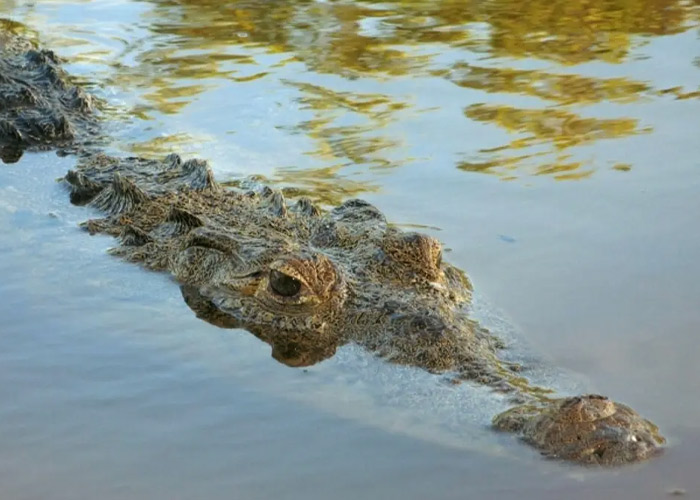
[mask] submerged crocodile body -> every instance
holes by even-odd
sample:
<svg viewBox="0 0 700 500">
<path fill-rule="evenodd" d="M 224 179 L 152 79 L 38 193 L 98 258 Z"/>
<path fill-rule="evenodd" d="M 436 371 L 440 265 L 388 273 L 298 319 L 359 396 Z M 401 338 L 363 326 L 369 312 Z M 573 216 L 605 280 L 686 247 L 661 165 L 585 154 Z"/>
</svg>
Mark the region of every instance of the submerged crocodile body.
<svg viewBox="0 0 700 500">
<path fill-rule="evenodd" d="M 7 164 L 18 161 L 24 151 L 54 148 L 64 148 L 73 152 L 78 145 L 87 143 L 97 132 L 93 99 L 79 87 L 71 83 L 69 77 L 61 67 L 59 59 L 52 51 L 36 48 L 28 39 L 12 32 L 13 22 L 0 19 L 0 159 Z"/>
<path fill-rule="evenodd" d="M 645 460 L 658 452 L 663 441 L 655 426 L 624 405 L 594 395 L 557 399 L 546 397 L 546 392 L 524 385 L 517 366 L 498 359 L 503 343 L 467 316 L 472 286 L 463 272 L 442 260 L 441 244 L 432 237 L 392 227 L 378 209 L 362 200 L 351 200 L 326 212 L 304 198 L 288 202 L 279 191 L 244 180 L 236 189 L 219 185 L 205 161 L 183 160 L 173 153 L 161 161 L 138 158 L 113 158 L 94 151 L 82 155 L 77 167 L 64 177 L 73 203 L 93 206 L 106 215 L 83 224 L 92 233 L 109 234 L 119 239 L 114 254 L 153 270 L 171 273 L 181 286 L 182 296 L 198 317 L 224 328 L 244 328 L 271 345 L 273 358 L 292 366 L 305 366 L 334 355 L 336 347 L 353 341 L 391 362 L 412 365 L 463 380 L 471 380 L 511 394 L 519 405 L 493 419 L 495 428 L 516 433 L 549 456 L 586 464 L 615 465 Z M 17 133 L 27 145 L 71 142 L 67 134 L 32 135 L 24 116 L 41 116 L 45 107 L 56 114 L 65 111 L 65 87 L 48 78 L 30 89 L 38 95 L 35 103 L 0 112 L 0 125 L 17 143 Z M 0 65 L 0 78 L 13 79 L 6 71 L 33 72 L 33 49 L 11 55 L 17 63 Z M 41 51 L 42 57 L 63 82 L 56 58 Z M 87 123 L 94 119 L 88 106 L 83 112 Z M 1 106 L 12 92 L 0 91 Z"/>
</svg>

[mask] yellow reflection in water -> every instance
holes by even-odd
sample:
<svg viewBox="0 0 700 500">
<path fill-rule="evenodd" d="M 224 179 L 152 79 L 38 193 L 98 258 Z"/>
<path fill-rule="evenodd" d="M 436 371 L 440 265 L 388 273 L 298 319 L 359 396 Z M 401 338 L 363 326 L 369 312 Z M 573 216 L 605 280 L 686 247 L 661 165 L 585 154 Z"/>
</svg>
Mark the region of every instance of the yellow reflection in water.
<svg viewBox="0 0 700 500">
<path fill-rule="evenodd" d="M 471 119 L 495 124 L 512 133 L 517 133 L 518 137 L 505 146 L 480 152 L 494 158 L 481 162 L 461 162 L 457 167 L 466 171 L 494 173 L 511 177 L 513 170 L 519 169 L 528 164 L 533 158 L 552 155 L 556 157 L 554 161 L 537 164 L 531 171 L 536 175 L 551 175 L 558 180 L 571 180 L 589 177 L 593 171 L 581 162 L 568 161 L 569 156 L 561 154 L 563 150 L 602 139 L 613 139 L 650 131 L 639 127 L 635 119 L 607 119 L 585 118 L 567 111 L 555 109 L 520 109 L 508 106 L 496 106 L 476 104 L 465 109 L 465 114 Z M 543 145 L 550 146 L 546 151 L 530 155 L 508 156 L 509 152 Z"/>
<path fill-rule="evenodd" d="M 469 47 L 497 56 L 536 57 L 571 64 L 594 60 L 621 62 L 629 52 L 633 35 L 667 35 L 687 29 L 692 3 L 676 0 L 594 0 L 583 2 L 564 0 L 431 0 L 357 1 L 349 2 L 335 1 L 313 2 L 305 0 L 289 1 L 247 0 L 226 4 L 215 0 L 154 0 L 160 7 L 153 17 L 156 31 L 175 34 L 188 39 L 216 40 L 225 44 L 252 43 L 294 53 L 313 70 L 337 73 L 382 73 L 388 75 L 412 73 L 424 58 L 403 49 L 407 46 L 441 44 L 453 47 Z"/>
<path fill-rule="evenodd" d="M 360 193 L 375 192 L 379 190 L 379 186 L 365 181 L 355 180 L 341 173 L 342 166 L 312 169 L 281 168 L 277 170 L 274 177 L 270 178 L 261 175 L 253 176 L 252 180 L 266 184 L 274 184 L 280 187 L 285 195 L 295 197 L 306 196 L 316 203 L 329 209 L 340 204 L 346 199 L 357 197 Z M 229 186 L 240 187 L 242 181 L 238 179 L 221 183 Z"/>
<path fill-rule="evenodd" d="M 669 94 L 674 95 L 676 99 L 681 100 L 687 99 L 700 98 L 700 87 L 695 91 L 687 91 L 682 87 L 679 86 L 665 89 L 660 91 L 661 94 Z"/>
<path fill-rule="evenodd" d="M 25 38 L 28 44 L 35 44 L 38 33 L 23 24 L 8 18 L 0 18 L 0 48 L 5 49 L 7 42 L 11 40 L 13 44 L 18 42 L 12 35 L 18 35 Z M 0 2 L 0 7 L 3 5 Z"/>
<path fill-rule="evenodd" d="M 465 171 L 495 173 L 508 180 L 530 175 L 550 176 L 562 180 L 587 178 L 597 169 L 576 148 L 605 139 L 614 140 L 649 131 L 633 120 L 636 102 L 660 98 L 695 99 L 700 91 L 679 86 L 657 90 L 652 83 L 624 77 L 604 78 L 584 73 L 583 63 L 593 62 L 623 66 L 613 73 L 625 75 L 624 65 L 653 37 L 683 32 L 698 24 L 698 3 L 685 0 L 399 0 L 376 1 L 246 0 L 225 3 L 217 0 L 151 0 L 139 26 L 149 31 L 139 39 L 127 41 L 106 84 L 138 93 L 140 100 L 131 111 L 144 121 L 181 113 L 202 94 L 222 86 L 251 86 L 263 94 L 270 88 L 271 101 L 296 98 L 299 108 L 284 106 L 284 122 L 269 125 L 310 140 L 311 171 L 341 198 L 344 188 L 333 186 L 338 177 L 323 177 L 324 168 L 360 167 L 366 169 L 398 166 L 412 156 L 420 156 L 420 134 L 406 136 L 399 132 L 404 119 L 419 117 L 453 131 L 472 129 L 478 123 L 511 136 L 501 147 L 485 149 L 473 139 L 468 143 L 435 145 L 454 158 L 457 167 Z M 417 110 L 422 100 L 430 103 L 446 81 L 453 82 L 451 103 Z M 605 119 L 596 115 L 596 105 L 611 102 L 624 105 L 606 109 Z M 296 90 L 296 95 L 275 96 L 281 84 Z M 416 96 L 407 96 L 403 84 L 412 81 L 420 82 L 409 87 Z M 604 158 L 603 165 L 617 164 L 622 158 Z M 450 112 L 450 108 L 466 110 L 460 118 Z M 103 55 L 85 53 L 89 59 Z"/>
<path fill-rule="evenodd" d="M 362 164 L 372 167 L 386 167 L 393 166 L 392 162 L 381 154 L 399 145 L 398 141 L 379 133 L 394 117 L 396 112 L 406 108 L 409 105 L 382 94 L 365 94 L 345 92 L 337 92 L 327 88 L 306 83 L 286 82 L 290 86 L 296 87 L 302 95 L 298 100 L 301 105 L 301 109 L 313 112 L 314 117 L 303 121 L 289 130 L 296 132 L 302 132 L 314 139 L 318 146 L 316 150 L 309 151 L 309 154 L 317 156 L 329 163 Z M 344 122 L 352 121 L 354 123 L 338 123 L 342 120 Z"/>
<path fill-rule="evenodd" d="M 153 158 L 162 158 L 175 151 L 184 156 L 199 155 L 203 154 L 204 144 L 211 143 L 214 139 L 211 137 L 199 135 L 194 135 L 186 133 L 176 133 L 178 134 L 163 135 L 143 141 L 130 144 L 130 150 L 138 155 Z"/>
<path fill-rule="evenodd" d="M 630 102 L 651 91 L 649 84 L 624 78 L 596 78 L 568 73 L 552 73 L 534 70 L 522 70 L 504 67 L 488 67 L 472 65 L 460 62 L 447 69 L 433 72 L 437 76 L 443 76 L 459 86 L 491 93 L 521 94 L 540 98 L 564 105 L 586 104 L 604 101 Z"/>
<path fill-rule="evenodd" d="M 347 199 L 356 197 L 363 193 L 378 191 L 380 187 L 370 182 L 355 180 L 342 174 L 342 165 L 337 166 L 314 169 L 279 168 L 276 174 L 270 181 L 283 187 L 283 193 L 292 196 L 307 196 L 315 202 L 330 208 L 338 205 Z"/>
<path fill-rule="evenodd" d="M 663 35 L 680 32 L 686 28 L 690 6 L 687 2 L 671 0 L 595 0 L 586 2 L 559 0 L 502 0 L 487 2 L 486 19 L 491 25 L 492 35 L 490 39 L 491 51 L 494 55 L 523 56 L 552 59 L 564 64 L 574 64 L 595 60 L 617 63 L 623 61 L 633 44 L 632 37 L 636 35 Z"/>
<path fill-rule="evenodd" d="M 149 18 L 154 33 L 176 37 L 166 48 L 153 48 L 142 61 L 159 67 L 161 78 L 150 81 L 149 105 L 165 113 L 177 112 L 207 85 L 195 84 L 183 85 L 180 80 L 224 79 L 243 83 L 271 77 L 284 65 L 303 63 L 307 74 L 329 73 L 351 79 L 370 79 L 389 82 L 408 77 L 447 79 L 462 88 L 483 93 L 483 99 L 474 101 L 472 93 L 453 105 L 465 108 L 464 118 L 497 127 L 515 136 L 501 147 L 485 150 L 475 144 L 456 164 L 463 171 L 497 173 L 507 179 L 529 175 L 548 175 L 560 180 L 588 178 L 596 168 L 575 156 L 576 147 L 603 139 L 615 139 L 649 131 L 627 116 L 596 118 L 593 110 L 582 111 L 582 106 L 603 102 L 632 103 L 642 98 L 657 98 L 661 93 L 647 82 L 622 78 L 600 78 L 575 72 L 572 65 L 592 61 L 622 64 L 644 37 L 673 34 L 688 29 L 698 18 L 694 5 L 680 0 L 593 0 L 581 3 L 568 0 L 472 0 L 315 2 L 246 0 L 225 5 L 213 0 L 152 0 L 156 6 Z M 299 90 L 301 110 L 313 113 L 311 118 L 300 116 L 297 125 L 284 127 L 287 132 L 305 134 L 316 146 L 307 153 L 330 166 L 335 173 L 340 166 L 361 165 L 366 168 L 396 166 L 405 140 L 388 131 L 412 105 L 390 93 L 373 95 L 338 90 L 326 84 L 286 82 Z M 547 60 L 550 70 L 525 70 L 513 66 L 517 58 Z M 539 99 L 521 107 L 500 100 L 502 95 Z M 697 92 L 676 88 L 664 90 L 679 99 L 696 97 Z M 316 173 L 319 185 L 330 181 L 322 167 L 307 172 L 304 183 Z M 281 56 L 272 63 L 264 63 L 255 51 Z M 302 177 L 298 169 L 289 171 L 282 177 Z M 259 66 L 255 71 L 245 70 L 242 65 Z M 196 56 L 182 56 L 182 52 L 197 51 Z M 450 128 L 464 126 L 459 123 L 447 123 Z M 169 84 L 178 91 L 162 89 Z M 338 185 L 337 197 L 345 193 Z"/>
</svg>

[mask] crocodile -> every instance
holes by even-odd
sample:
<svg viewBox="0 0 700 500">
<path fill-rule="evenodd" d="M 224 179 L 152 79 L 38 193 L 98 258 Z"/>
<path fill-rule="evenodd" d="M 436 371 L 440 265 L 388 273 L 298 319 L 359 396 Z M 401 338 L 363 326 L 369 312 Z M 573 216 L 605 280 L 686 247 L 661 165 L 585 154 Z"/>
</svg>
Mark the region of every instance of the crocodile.
<svg viewBox="0 0 700 500">
<path fill-rule="evenodd" d="M 83 224 L 91 234 L 107 234 L 119 239 L 112 253 L 151 270 L 170 272 L 181 286 L 182 296 L 199 317 L 220 327 L 245 329 L 272 346 L 272 357 L 291 366 L 306 366 L 333 355 L 338 346 L 353 342 L 391 362 L 416 366 L 435 373 L 449 373 L 453 380 L 471 380 L 509 394 L 519 405 L 494 418 L 494 428 L 515 433 L 548 456 L 584 464 L 616 465 L 638 461 L 657 454 L 663 441 L 656 426 L 624 405 L 596 395 L 552 399 L 546 390 L 524 384 L 518 365 L 498 359 L 504 343 L 468 316 L 472 285 L 464 272 L 442 260 L 441 244 L 433 237 L 393 227 L 378 209 L 365 201 L 352 199 L 326 212 L 304 197 L 288 202 L 281 191 L 250 181 L 227 187 L 218 184 L 207 162 L 171 154 L 161 160 L 94 155 L 84 158 L 64 178 L 74 203 L 88 205 L 106 214 Z"/>
<path fill-rule="evenodd" d="M 665 442 L 655 425 L 627 406 L 597 395 L 556 398 L 550 391 L 530 385 L 522 375 L 520 365 L 503 360 L 504 342 L 469 316 L 473 285 L 463 271 L 443 260 L 442 245 L 432 236 L 403 230 L 389 223 L 380 210 L 366 201 L 351 199 L 327 211 L 304 197 L 287 200 L 281 191 L 247 178 L 226 187 L 216 181 L 208 162 L 197 159 L 184 160 L 174 152 L 161 160 L 110 156 L 85 145 L 97 120 L 85 93 L 67 84 L 67 78 L 53 53 L 28 48 L 12 50 L 0 65 L 0 105 L 14 100 L 12 89 L 26 89 L 31 98 L 0 110 L 0 140 L 20 150 L 37 147 L 80 148 L 78 164 L 62 178 L 73 204 L 90 206 L 103 214 L 82 224 L 89 233 L 111 235 L 118 240 L 112 254 L 154 271 L 170 273 L 178 284 L 185 302 L 198 317 L 220 327 L 245 329 L 270 345 L 273 358 L 292 367 L 304 367 L 334 355 L 338 347 L 353 342 L 391 363 L 408 365 L 447 375 L 454 381 L 469 381 L 488 386 L 510 398 L 516 406 L 493 418 L 493 428 L 518 435 L 546 456 L 581 464 L 612 466 L 642 461 L 660 453 Z M 60 128 L 42 125 L 61 122 Z"/>
</svg>

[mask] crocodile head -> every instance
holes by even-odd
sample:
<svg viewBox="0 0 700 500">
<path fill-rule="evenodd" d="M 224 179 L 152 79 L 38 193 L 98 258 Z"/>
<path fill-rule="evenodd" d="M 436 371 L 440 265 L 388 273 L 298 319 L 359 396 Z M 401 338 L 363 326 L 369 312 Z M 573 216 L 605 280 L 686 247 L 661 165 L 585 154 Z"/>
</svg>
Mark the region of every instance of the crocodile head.
<svg viewBox="0 0 700 500">
<path fill-rule="evenodd" d="M 473 327 L 463 310 L 470 296 L 470 283 L 460 271 L 442 261 L 442 250 L 439 241 L 426 235 L 404 232 L 389 226 L 376 208 L 366 202 L 352 200 L 324 215 L 307 201 L 298 202 L 283 215 L 276 209 L 269 211 L 281 201 L 281 194 L 263 191 L 262 199 L 245 198 L 244 206 L 267 212 L 262 218 L 247 214 L 246 219 L 257 222 L 234 229 L 214 226 L 206 222 L 190 230 L 172 252 L 167 267 L 184 287 L 183 294 L 201 318 L 213 317 L 216 324 L 245 328 L 270 344 L 274 358 L 291 365 L 308 364 L 334 352 L 336 346 L 349 341 L 359 342 L 393 361 L 422 365 L 431 370 L 457 369 L 468 363 L 453 354 L 461 351 L 452 347 L 469 336 L 465 345 L 475 346 Z M 272 230 L 259 234 L 267 223 L 296 220 L 296 229 L 304 228 L 292 239 Z"/>
<path fill-rule="evenodd" d="M 442 246 L 433 237 L 392 227 L 378 209 L 363 200 L 350 200 L 326 212 L 304 198 L 288 203 L 281 192 L 252 183 L 228 190 L 216 183 L 206 163 L 193 160 L 183 162 L 174 154 L 162 161 L 92 157 L 66 176 L 75 203 L 88 203 L 110 214 L 104 219 L 88 222 L 88 229 L 120 236 L 121 246 L 114 252 L 153 269 L 169 271 L 184 288 L 189 303 L 199 305 L 199 316 L 214 315 L 216 324 L 246 328 L 273 346 L 273 355 L 281 351 L 275 347 L 295 344 L 297 350 L 332 353 L 326 346 L 354 341 L 395 362 L 417 365 L 433 371 L 456 370 L 466 378 L 484 378 L 487 371 L 497 373 L 494 354 L 496 340 L 465 315 L 472 288 L 464 273 L 442 260 Z"/>
</svg>

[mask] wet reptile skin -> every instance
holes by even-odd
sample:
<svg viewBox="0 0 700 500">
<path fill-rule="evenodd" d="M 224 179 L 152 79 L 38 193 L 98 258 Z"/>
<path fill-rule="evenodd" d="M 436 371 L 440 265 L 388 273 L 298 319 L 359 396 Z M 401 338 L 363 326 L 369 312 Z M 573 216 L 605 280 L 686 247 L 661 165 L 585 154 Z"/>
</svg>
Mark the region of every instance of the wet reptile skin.
<svg viewBox="0 0 700 500">
<path fill-rule="evenodd" d="M 72 84 L 69 77 L 61 67 L 60 59 L 51 51 L 39 49 L 26 39 L 7 30 L 7 21 L 0 20 L 0 158 L 5 164 L 17 161 L 24 151 L 62 147 L 75 152 L 77 146 L 88 143 L 96 134 L 97 130 L 94 103 L 94 99 L 80 88 Z"/>
<path fill-rule="evenodd" d="M 207 163 L 196 159 L 184 162 L 174 153 L 161 161 L 134 158 L 118 159 L 99 155 L 84 158 L 65 178 L 73 199 L 106 212 L 106 217 L 85 222 L 89 232 L 110 234 L 120 240 L 112 253 L 153 270 L 170 272 L 182 286 L 183 297 L 198 316 L 220 327 L 245 328 L 272 346 L 272 357 L 292 366 L 304 366 L 333 355 L 337 346 L 354 341 L 391 362 L 417 366 L 433 372 L 447 372 L 456 379 L 471 380 L 509 393 L 522 404 L 494 418 L 494 428 L 516 433 L 547 456 L 583 464 L 618 465 L 643 460 L 657 454 L 663 441 L 655 426 L 624 405 L 593 395 L 559 399 L 546 398 L 536 389 L 523 384 L 516 367 L 498 359 L 501 341 L 468 317 L 471 284 L 460 270 L 443 261 L 440 242 L 429 236 L 393 228 L 377 208 L 361 200 L 350 200 L 326 213 L 303 197 L 288 203 L 279 191 L 251 183 L 248 190 L 219 187 Z"/>
</svg>

